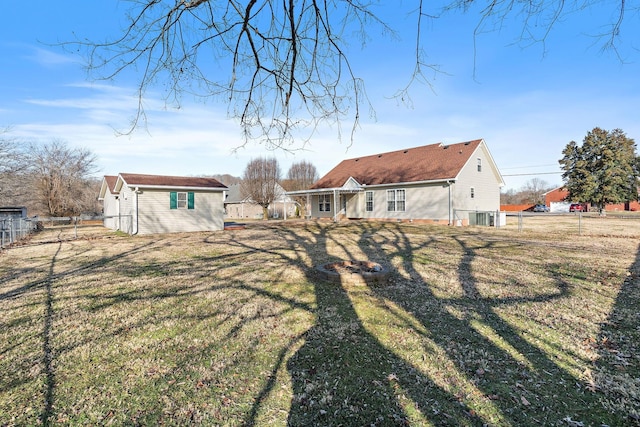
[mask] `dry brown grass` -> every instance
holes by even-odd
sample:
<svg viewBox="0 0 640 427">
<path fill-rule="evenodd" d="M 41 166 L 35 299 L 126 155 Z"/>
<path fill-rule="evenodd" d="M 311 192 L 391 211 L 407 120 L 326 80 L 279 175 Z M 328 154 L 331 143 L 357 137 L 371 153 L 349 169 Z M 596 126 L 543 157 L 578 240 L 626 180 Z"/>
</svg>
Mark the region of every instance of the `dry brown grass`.
<svg viewBox="0 0 640 427">
<path fill-rule="evenodd" d="M 243 425 L 616 425 L 638 423 L 640 407 L 638 304 L 640 220 L 596 219 L 578 235 L 570 217 L 564 225 L 538 216 L 519 233 L 515 223 L 501 229 L 459 228 L 407 224 L 283 222 L 257 223 L 242 231 L 128 237 L 93 226 L 74 228 L 52 228 L 0 254 L 0 425 L 158 424 Z M 383 286 L 341 286 L 322 282 L 314 272 L 317 264 L 346 259 L 367 259 L 392 268 L 392 280 Z"/>
</svg>

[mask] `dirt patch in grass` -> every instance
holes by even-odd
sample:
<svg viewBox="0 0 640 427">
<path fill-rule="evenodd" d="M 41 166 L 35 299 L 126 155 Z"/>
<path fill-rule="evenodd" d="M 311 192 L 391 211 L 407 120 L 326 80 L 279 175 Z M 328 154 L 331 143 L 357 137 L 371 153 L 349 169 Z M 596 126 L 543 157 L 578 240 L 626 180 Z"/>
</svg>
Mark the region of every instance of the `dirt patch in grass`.
<svg viewBox="0 0 640 427">
<path fill-rule="evenodd" d="M 640 420 L 639 380 L 640 226 L 637 222 L 617 224 L 612 219 L 607 228 L 616 232 L 567 237 L 567 231 L 545 223 L 520 231 L 512 225 L 499 229 L 450 227 L 406 224 L 285 222 L 253 223 L 242 229 L 220 232 L 128 237 L 94 227 L 48 229 L 0 256 L 0 425 L 158 424 L 239 425 L 634 425 Z M 349 287 L 325 282 L 314 267 L 347 259 L 370 260 L 392 270 L 388 283 Z"/>
</svg>

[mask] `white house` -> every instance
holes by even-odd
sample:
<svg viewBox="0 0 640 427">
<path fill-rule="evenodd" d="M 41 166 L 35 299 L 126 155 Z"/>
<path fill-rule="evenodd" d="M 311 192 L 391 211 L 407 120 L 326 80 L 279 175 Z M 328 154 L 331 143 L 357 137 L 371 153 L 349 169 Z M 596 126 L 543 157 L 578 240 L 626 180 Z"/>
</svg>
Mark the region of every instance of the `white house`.
<svg viewBox="0 0 640 427">
<path fill-rule="evenodd" d="M 224 205 L 226 218 L 231 219 L 240 219 L 245 218 L 258 219 L 263 218 L 263 208 L 248 197 L 243 196 L 241 186 L 243 185 L 238 183 L 229 186 L 226 192 Z M 287 218 L 295 215 L 296 209 L 296 203 L 291 197 L 287 196 L 285 191 L 280 184 L 275 183 L 275 189 L 276 199 L 269 205 L 268 210 L 270 218 Z"/>
<path fill-rule="evenodd" d="M 307 190 L 287 194 L 307 194 L 311 217 L 338 220 L 342 218 L 405 221 L 442 222 L 449 224 L 492 224 L 500 206 L 500 189 L 505 183 L 484 140 L 479 139 L 471 141 L 453 144 L 440 143 L 345 160 L 340 163 Z"/>
<path fill-rule="evenodd" d="M 123 231 L 130 234 L 144 234 L 222 230 L 224 226 L 224 207 L 223 193 L 228 188 L 214 178 L 164 176 L 124 173 L 120 173 L 117 177 L 105 175 L 101 188 L 99 198 L 104 204 L 104 225 L 109 228 Z"/>
</svg>

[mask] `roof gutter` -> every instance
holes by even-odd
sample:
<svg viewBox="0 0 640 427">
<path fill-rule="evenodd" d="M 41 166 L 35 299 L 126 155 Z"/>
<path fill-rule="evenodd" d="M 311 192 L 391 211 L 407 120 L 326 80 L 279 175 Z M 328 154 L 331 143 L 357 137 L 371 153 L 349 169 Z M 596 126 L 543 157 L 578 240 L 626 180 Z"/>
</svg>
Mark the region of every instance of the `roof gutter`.
<svg viewBox="0 0 640 427">
<path fill-rule="evenodd" d="M 406 182 L 402 182 L 383 184 L 374 184 L 370 185 L 362 184 L 362 188 L 391 187 L 403 186 L 412 185 L 437 184 L 448 184 L 455 183 L 456 178 L 447 178 L 443 179 L 429 180 Z"/>
<path fill-rule="evenodd" d="M 145 185 L 127 184 L 130 186 L 135 186 L 136 189 L 148 189 L 171 190 L 198 191 L 224 191 L 228 190 L 228 187 L 202 187 L 180 186 L 154 185 Z"/>
<path fill-rule="evenodd" d="M 316 194 L 332 194 L 337 191 L 340 192 L 359 192 L 363 190 L 363 188 L 356 189 L 352 188 L 334 187 L 336 188 L 327 188 L 315 189 L 301 190 L 286 192 L 283 194 L 288 195 L 295 195 Z"/>
<path fill-rule="evenodd" d="M 336 191 L 343 192 L 356 192 L 363 191 L 368 188 L 388 187 L 392 187 L 413 185 L 440 184 L 449 185 L 456 182 L 456 178 L 443 178 L 445 179 L 428 180 L 407 182 L 403 182 L 383 184 L 374 184 L 370 185 L 364 184 L 360 184 L 360 188 L 356 189 L 352 188 L 337 187 L 316 189 L 301 190 L 285 192 L 286 195 L 321 194 L 332 194 Z"/>
</svg>

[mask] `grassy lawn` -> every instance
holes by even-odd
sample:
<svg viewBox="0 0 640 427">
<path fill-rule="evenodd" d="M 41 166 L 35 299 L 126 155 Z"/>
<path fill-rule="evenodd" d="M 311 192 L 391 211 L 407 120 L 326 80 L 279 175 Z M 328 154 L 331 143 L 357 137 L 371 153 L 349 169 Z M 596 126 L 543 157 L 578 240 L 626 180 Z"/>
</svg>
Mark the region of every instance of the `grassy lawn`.
<svg viewBox="0 0 640 427">
<path fill-rule="evenodd" d="M 201 425 L 382 426 L 397 425 L 514 426 L 533 425 L 598 426 L 640 425 L 640 220 L 596 219 L 578 235 L 572 217 L 564 228 L 554 219 L 535 218 L 520 233 L 514 224 L 498 229 L 379 223 L 264 222 L 251 224 L 247 229 L 221 232 L 129 237 L 94 226 L 80 228 L 77 240 L 71 228 L 48 228 L 23 245 L 0 252 L 0 425 Z M 366 286 L 342 286 L 321 281 L 313 266 L 337 260 L 372 260 L 393 269 L 389 283 Z"/>
</svg>

